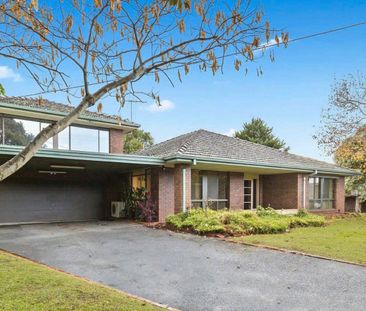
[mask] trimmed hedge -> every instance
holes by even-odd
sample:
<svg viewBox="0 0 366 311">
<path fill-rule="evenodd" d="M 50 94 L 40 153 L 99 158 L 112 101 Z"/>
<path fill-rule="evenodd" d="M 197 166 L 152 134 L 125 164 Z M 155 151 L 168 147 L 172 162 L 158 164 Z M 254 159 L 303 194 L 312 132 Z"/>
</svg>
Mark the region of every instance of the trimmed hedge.
<svg viewBox="0 0 366 311">
<path fill-rule="evenodd" d="M 264 208 L 258 207 L 257 212 L 237 211 L 233 211 L 223 210 L 219 211 L 199 209 L 192 209 L 187 212 L 174 215 L 168 216 L 166 220 L 168 225 L 172 226 L 175 230 L 188 230 L 199 234 L 218 233 L 222 233 L 232 235 L 257 234 L 270 234 L 286 232 L 291 228 L 300 227 L 316 227 L 323 226 L 325 222 L 324 217 L 316 215 L 309 214 L 303 211 L 299 211 L 296 215 L 292 216 L 279 214 L 270 208 Z"/>
</svg>

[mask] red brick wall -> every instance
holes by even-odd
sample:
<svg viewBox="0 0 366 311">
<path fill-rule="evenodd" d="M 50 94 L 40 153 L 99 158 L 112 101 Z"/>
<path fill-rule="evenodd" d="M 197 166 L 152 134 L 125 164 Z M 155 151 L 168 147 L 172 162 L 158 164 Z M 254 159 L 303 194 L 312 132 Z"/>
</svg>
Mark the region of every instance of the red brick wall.
<svg viewBox="0 0 366 311">
<path fill-rule="evenodd" d="M 345 212 L 345 178 L 343 177 L 339 177 L 339 178 L 335 180 L 335 208 L 338 212 L 343 213 Z"/>
<path fill-rule="evenodd" d="M 121 154 L 123 153 L 124 142 L 125 136 L 123 130 L 111 129 L 109 131 L 109 139 L 110 147 L 109 145 L 110 153 Z"/>
<path fill-rule="evenodd" d="M 262 185 L 262 203 L 264 207 L 270 206 L 276 209 L 296 209 L 301 207 L 301 184 L 300 182 L 301 178 L 299 178 L 300 174 L 289 174 L 267 175 L 261 175 Z"/>
<path fill-rule="evenodd" d="M 179 164 L 175 166 L 174 171 L 174 187 L 175 195 L 174 199 L 175 203 L 175 213 L 180 213 L 183 209 L 183 176 L 182 171 L 183 173 L 183 168 L 186 168 L 186 207 L 188 210 L 191 206 L 191 167 L 188 165 Z"/>
<path fill-rule="evenodd" d="M 239 209 L 243 209 L 244 207 L 244 173 L 230 172 L 229 175 L 228 192 L 229 208 L 238 210 Z"/>
<path fill-rule="evenodd" d="M 158 222 L 165 222 L 165 218 L 169 215 L 174 214 L 174 169 L 170 168 L 153 168 L 151 174 L 151 193 L 153 200 L 157 202 L 158 208 Z"/>
</svg>

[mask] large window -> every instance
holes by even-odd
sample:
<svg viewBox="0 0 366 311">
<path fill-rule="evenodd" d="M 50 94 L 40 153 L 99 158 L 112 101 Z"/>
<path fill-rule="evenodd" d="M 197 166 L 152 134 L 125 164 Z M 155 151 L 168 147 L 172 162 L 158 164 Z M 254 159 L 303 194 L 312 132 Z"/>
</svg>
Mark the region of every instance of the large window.
<svg viewBox="0 0 366 311">
<path fill-rule="evenodd" d="M 227 174 L 219 172 L 203 172 L 195 170 L 192 170 L 191 175 L 191 197 L 193 207 L 209 207 L 215 209 L 219 209 L 227 207 Z"/>
<path fill-rule="evenodd" d="M 309 209 L 330 209 L 334 208 L 334 179 L 329 178 L 317 177 L 309 178 Z"/>
<path fill-rule="evenodd" d="M 109 131 L 100 129 L 75 126 L 70 126 L 46 142 L 42 147 L 45 148 L 52 148 L 64 150 L 73 150 L 95 152 L 100 152 L 109 153 Z M 0 144 L 19 146 L 24 146 L 34 139 L 34 138 L 43 128 L 47 127 L 50 123 L 31 120 L 7 117 L 0 117 Z"/>
</svg>

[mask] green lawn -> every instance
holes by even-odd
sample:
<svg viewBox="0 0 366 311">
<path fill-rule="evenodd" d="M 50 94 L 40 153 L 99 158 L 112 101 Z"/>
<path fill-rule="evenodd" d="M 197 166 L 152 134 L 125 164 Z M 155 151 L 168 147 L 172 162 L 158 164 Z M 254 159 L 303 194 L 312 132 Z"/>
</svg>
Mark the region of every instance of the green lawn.
<svg viewBox="0 0 366 311">
<path fill-rule="evenodd" d="M 358 217 L 349 217 L 342 219 L 333 219 L 330 224 L 324 227 L 295 228 L 288 233 L 244 236 L 246 237 L 233 238 L 233 240 L 278 247 L 281 248 L 305 252 L 317 255 L 350 261 L 352 262 L 366 264 L 366 213 Z"/>
<path fill-rule="evenodd" d="M 8 254 L 0 251 L 0 309 L 3 310 L 114 310 L 163 310 L 160 308 L 127 296 L 114 290 L 85 281 L 50 269 L 46 267 Z"/>
</svg>

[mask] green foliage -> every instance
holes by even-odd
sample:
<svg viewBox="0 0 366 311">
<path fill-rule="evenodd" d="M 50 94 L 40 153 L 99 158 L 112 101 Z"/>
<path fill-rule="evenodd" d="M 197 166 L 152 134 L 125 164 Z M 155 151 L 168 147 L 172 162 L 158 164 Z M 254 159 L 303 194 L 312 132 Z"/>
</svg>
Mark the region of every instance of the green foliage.
<svg viewBox="0 0 366 311">
<path fill-rule="evenodd" d="M 276 149 L 280 149 L 286 151 L 290 149 L 283 140 L 273 135 L 273 128 L 269 127 L 261 118 L 252 118 L 252 120 L 243 124 L 243 130 L 235 132 L 234 136 L 241 139 L 260 144 L 271 147 Z"/>
<path fill-rule="evenodd" d="M 285 232 L 291 228 L 297 227 L 322 226 L 325 222 L 324 217 L 310 214 L 300 210 L 297 215 L 293 216 L 281 215 L 271 208 L 263 208 L 259 207 L 259 210 L 255 213 L 244 211 L 232 211 L 222 210 L 218 211 L 198 209 L 192 209 L 188 212 L 178 214 L 169 216 L 166 220 L 168 224 L 179 230 L 189 230 L 200 234 L 213 233 L 223 233 L 231 235 L 254 234 L 272 234 Z"/>
<path fill-rule="evenodd" d="M 10 145 L 26 146 L 29 142 L 33 140 L 34 136 L 31 134 L 26 132 L 22 123 L 14 120 L 10 118 L 4 118 L 5 136 L 5 144 Z"/>
<path fill-rule="evenodd" d="M 134 153 L 138 151 L 146 148 L 154 144 L 154 140 L 150 133 L 139 129 L 136 129 L 126 135 L 124 146 L 124 152 L 127 153 Z"/>
<path fill-rule="evenodd" d="M 327 257 L 346 260 L 358 263 L 366 264 L 366 214 L 360 214 L 357 216 L 351 216 L 338 219 L 332 219 L 326 226 L 306 228 L 298 228 L 292 229 L 289 233 L 273 235 L 256 235 L 233 238 L 236 241 L 240 241 L 277 247 L 304 252 Z"/>
<path fill-rule="evenodd" d="M 5 96 L 5 90 L 2 84 L 0 82 L 0 96 Z"/>
<path fill-rule="evenodd" d="M 76 278 L 61 272 L 55 271 L 43 266 L 8 254 L 0 251 L 0 293 L 1 301 L 0 310 L 6 311 L 21 310 L 33 311 L 44 310 L 50 311 L 63 310 L 101 310 L 105 311 L 120 310 L 134 310 L 138 311 L 147 310 L 164 310 L 146 302 L 135 299 L 114 290 Z"/>
<path fill-rule="evenodd" d="M 274 209 L 270 207 L 266 207 L 258 206 L 256 210 L 256 214 L 261 217 L 268 216 L 277 217 L 279 215 Z"/>
</svg>

